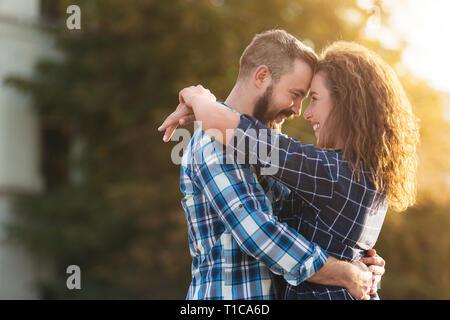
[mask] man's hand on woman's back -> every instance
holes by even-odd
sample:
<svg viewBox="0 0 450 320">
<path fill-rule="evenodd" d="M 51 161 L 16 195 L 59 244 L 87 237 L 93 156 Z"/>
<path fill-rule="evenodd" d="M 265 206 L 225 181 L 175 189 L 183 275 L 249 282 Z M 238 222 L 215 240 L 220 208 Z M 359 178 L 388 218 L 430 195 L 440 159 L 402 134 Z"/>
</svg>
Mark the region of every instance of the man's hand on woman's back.
<svg viewBox="0 0 450 320">
<path fill-rule="evenodd" d="M 358 261 L 352 263 L 340 260 L 330 256 L 326 264 L 320 270 L 307 280 L 307 281 L 323 285 L 339 286 L 346 288 L 353 297 L 359 300 L 370 300 L 370 294 L 375 294 L 380 280 L 385 271 L 385 261 L 381 257 L 377 255 L 375 250 L 372 249 L 367 252 L 367 256 Z"/>
<path fill-rule="evenodd" d="M 366 265 L 372 273 L 372 288 L 370 294 L 373 294 L 377 292 L 381 278 L 385 272 L 385 261 L 382 257 L 377 254 L 375 249 L 371 249 L 367 251 L 367 256 L 362 258 L 360 261 Z"/>
</svg>

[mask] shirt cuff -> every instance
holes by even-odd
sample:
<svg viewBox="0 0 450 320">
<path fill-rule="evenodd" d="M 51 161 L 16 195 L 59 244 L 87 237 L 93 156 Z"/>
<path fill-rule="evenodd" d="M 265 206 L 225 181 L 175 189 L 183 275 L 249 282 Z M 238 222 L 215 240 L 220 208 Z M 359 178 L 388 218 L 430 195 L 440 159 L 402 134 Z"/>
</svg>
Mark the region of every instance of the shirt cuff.
<svg viewBox="0 0 450 320">
<path fill-rule="evenodd" d="M 328 254 L 319 246 L 315 244 L 311 243 L 314 247 L 313 254 L 302 263 L 300 265 L 298 271 L 293 274 L 291 273 L 284 275 L 285 280 L 290 284 L 294 286 L 298 285 L 302 282 L 310 278 L 323 267 L 326 263 L 328 259 Z"/>
</svg>

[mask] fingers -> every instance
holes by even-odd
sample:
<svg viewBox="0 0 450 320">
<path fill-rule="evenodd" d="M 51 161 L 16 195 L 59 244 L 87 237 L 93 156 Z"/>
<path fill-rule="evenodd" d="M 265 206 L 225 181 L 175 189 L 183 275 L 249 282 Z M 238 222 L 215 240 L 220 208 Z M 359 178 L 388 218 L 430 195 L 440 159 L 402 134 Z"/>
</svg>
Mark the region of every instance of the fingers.
<svg viewBox="0 0 450 320">
<path fill-rule="evenodd" d="M 211 90 L 206 89 L 201 85 L 196 85 L 198 86 L 193 86 L 182 89 L 179 93 L 179 104 L 174 112 L 169 115 L 158 129 L 159 132 L 166 131 L 162 140 L 166 142 L 170 140 L 174 132 L 179 125 L 185 125 L 194 121 L 195 120 L 195 116 L 191 107 L 192 106 L 188 104 L 188 100 L 192 100 L 193 96 L 202 96 L 207 97 L 212 100 L 216 102 L 216 97 L 209 91 Z"/>
<path fill-rule="evenodd" d="M 370 250 L 366 253 L 370 256 L 362 259 L 360 261 L 367 265 L 370 272 L 372 272 L 372 282 L 370 290 L 370 295 L 377 293 L 378 288 L 381 281 L 381 278 L 385 272 L 385 261 L 381 257 L 376 254 L 375 250 Z"/>
<path fill-rule="evenodd" d="M 362 294 L 356 299 L 361 300 L 370 300 L 370 294 L 372 294 L 372 286 L 368 287 L 367 287 L 364 293 L 360 293 Z"/>
<path fill-rule="evenodd" d="M 382 277 L 383 276 L 376 275 L 372 278 L 374 279 L 374 283 L 378 285 L 381 281 Z"/>
<path fill-rule="evenodd" d="M 373 293 L 374 295 L 376 291 L 375 278 L 375 277 L 372 277 L 372 285 L 370 291 L 371 296 Z"/>
<path fill-rule="evenodd" d="M 378 266 L 374 265 L 371 265 L 368 267 L 370 271 L 371 271 L 374 276 L 380 276 L 384 275 L 385 271 L 385 268 L 383 267 Z"/>
<path fill-rule="evenodd" d="M 188 108 L 185 104 L 180 103 L 177 107 L 175 111 L 170 114 L 164 121 L 163 124 L 157 130 L 161 132 L 174 125 L 178 125 L 181 118 L 186 117 L 184 116 L 192 115 L 192 109 Z"/>
<path fill-rule="evenodd" d="M 168 127 L 165 132 L 163 139 L 164 143 L 165 142 L 171 141 L 170 140 L 173 134 L 178 126 L 179 125 L 174 125 L 169 127 Z"/>
<path fill-rule="evenodd" d="M 370 294 L 372 294 L 373 285 L 372 284 L 373 282 L 372 277 L 369 281 L 360 287 L 359 296 L 357 299 L 360 300 L 370 300 Z"/>
<path fill-rule="evenodd" d="M 374 276 L 373 279 L 373 284 L 372 286 L 374 287 L 375 291 L 380 287 L 380 285 L 382 277 L 380 276 Z"/>
<path fill-rule="evenodd" d="M 363 257 L 363 258 L 359 260 L 366 265 L 375 265 L 383 267 L 385 266 L 385 262 L 384 259 L 377 255 L 376 255 L 372 257 Z"/>
<path fill-rule="evenodd" d="M 370 292 L 370 294 L 374 294 L 378 292 L 376 291 L 380 288 L 381 276 L 374 276 L 372 279 L 372 286 Z"/>
<path fill-rule="evenodd" d="M 158 129 L 159 132 L 165 131 L 170 127 L 174 125 L 178 124 L 178 119 L 173 119 L 175 118 L 170 116 L 165 119 L 165 120 Z"/>
<path fill-rule="evenodd" d="M 185 100 L 182 95 L 181 90 L 179 93 L 179 103 L 181 104 L 185 104 Z"/>
<path fill-rule="evenodd" d="M 372 257 L 376 255 L 376 250 L 374 249 L 369 249 L 370 250 L 367 250 L 366 254 L 368 255 L 366 256 Z"/>
<path fill-rule="evenodd" d="M 357 280 L 355 284 L 347 288 L 352 296 L 359 300 L 370 300 L 370 292 L 372 287 L 373 279 L 373 274 L 365 264 L 360 261 L 356 261 L 351 263 L 357 267 L 356 278 Z"/>
<path fill-rule="evenodd" d="M 179 119 L 180 118 L 176 116 L 179 112 L 181 104 L 180 103 L 174 112 L 173 112 L 166 118 L 162 124 L 158 129 L 160 132 L 165 130 L 169 127 L 173 125 L 178 123 Z"/>
<path fill-rule="evenodd" d="M 162 125 L 158 128 L 158 131 L 163 132 L 161 131 L 165 131 L 170 127 L 171 127 L 175 125 L 178 125 L 179 121 L 179 117 L 172 116 L 172 115 L 165 119 L 165 120 Z"/>
<path fill-rule="evenodd" d="M 180 119 L 179 122 L 180 125 L 185 125 L 190 123 L 194 121 L 195 121 L 195 115 L 190 115 L 186 116 Z"/>
<path fill-rule="evenodd" d="M 365 272 L 364 277 L 363 283 L 361 287 L 363 291 L 363 294 L 361 300 L 370 300 L 370 296 L 373 285 L 373 274 L 369 272 Z"/>
</svg>

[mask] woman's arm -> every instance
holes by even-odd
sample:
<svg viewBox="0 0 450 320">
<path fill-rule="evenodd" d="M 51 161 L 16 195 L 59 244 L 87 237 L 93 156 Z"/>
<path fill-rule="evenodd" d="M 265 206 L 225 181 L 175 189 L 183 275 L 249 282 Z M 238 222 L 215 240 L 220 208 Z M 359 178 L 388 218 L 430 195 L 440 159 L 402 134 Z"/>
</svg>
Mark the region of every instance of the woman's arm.
<svg viewBox="0 0 450 320">
<path fill-rule="evenodd" d="M 252 165 L 258 170 L 261 175 L 270 175 L 287 186 L 293 192 L 317 210 L 319 210 L 330 201 L 337 180 L 338 160 L 336 153 L 317 148 L 310 144 L 303 144 L 298 140 L 269 129 L 262 123 L 250 115 L 241 115 L 239 124 L 235 132 L 235 139 L 230 139 L 226 149 L 235 153 L 238 157 L 243 155 L 250 160 Z"/>
<path fill-rule="evenodd" d="M 180 103 L 175 111 L 164 120 L 163 124 L 157 129 L 160 131 L 166 131 L 163 139 L 165 142 L 169 141 L 174 131 L 179 124 L 183 125 L 194 120 L 200 122 L 201 129 L 223 144 L 227 144 L 233 135 L 239 123 L 240 117 L 228 108 L 216 102 L 215 97 L 206 89 L 200 85 L 186 88 L 180 91 L 179 97 Z"/>
<path fill-rule="evenodd" d="M 337 165 L 336 160 L 329 156 L 326 151 L 312 146 L 303 144 L 297 140 L 278 133 L 269 129 L 262 123 L 253 117 L 246 115 L 239 116 L 228 108 L 211 99 L 210 92 L 201 86 L 184 88 L 180 93 L 180 103 L 192 109 L 196 120 L 201 122 L 201 127 L 206 133 L 227 146 L 228 150 L 233 150 L 238 162 L 243 161 L 253 165 L 263 175 L 270 175 L 287 186 L 292 191 L 317 210 L 331 199 L 334 184 L 337 180 Z M 170 115 L 158 130 L 162 131 L 179 124 L 182 117 L 180 112 Z"/>
<path fill-rule="evenodd" d="M 191 106 L 195 115 L 195 119 L 200 122 L 200 126 L 203 131 L 223 144 L 226 145 L 233 135 L 239 123 L 240 119 L 240 116 L 227 107 L 217 102 L 213 102 L 203 95 L 198 95 L 194 94 L 189 96 L 184 94 L 183 90 L 180 94 L 184 97 L 186 96 L 185 100 L 187 104 Z"/>
</svg>

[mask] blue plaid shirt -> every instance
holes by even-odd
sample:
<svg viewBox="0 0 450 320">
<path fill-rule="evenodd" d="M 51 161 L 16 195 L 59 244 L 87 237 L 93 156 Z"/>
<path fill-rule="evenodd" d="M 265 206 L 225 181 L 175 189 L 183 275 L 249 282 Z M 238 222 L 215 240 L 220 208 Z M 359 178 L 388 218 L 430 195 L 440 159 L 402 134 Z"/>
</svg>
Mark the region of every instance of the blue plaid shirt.
<svg viewBox="0 0 450 320">
<path fill-rule="evenodd" d="M 181 167 L 181 190 L 183 194 L 182 205 L 186 214 L 190 252 L 192 257 L 192 281 L 188 290 L 186 299 L 273 299 L 277 298 L 274 286 L 274 274 L 280 275 L 292 285 L 297 285 L 317 272 L 326 262 L 328 256 L 319 246 L 306 240 L 286 224 L 280 223 L 273 212 L 280 209 L 281 200 L 290 195 L 289 190 L 270 177 L 257 177 L 249 164 L 237 164 L 233 156 L 225 152 L 223 145 L 213 140 L 198 128 L 183 155 Z"/>
<path fill-rule="evenodd" d="M 233 139 L 227 147 L 233 149 L 237 156 L 245 154 L 248 159 L 252 159 L 257 172 L 264 168 L 275 167 L 272 177 L 286 185 L 293 193 L 282 204 L 283 209 L 279 216 L 281 220 L 287 223 L 310 241 L 319 245 L 335 258 L 352 262 L 360 259 L 368 249 L 373 248 L 380 232 L 384 220 L 388 205 L 385 195 L 377 191 L 368 177 L 371 173 L 362 169 L 360 181 L 352 174 L 347 162 L 339 151 L 319 149 L 310 144 L 302 144 L 297 140 L 267 129 L 263 124 L 254 118 L 246 115 L 241 115 L 240 122 Z M 324 286 L 305 281 L 297 286 L 287 285 L 282 298 L 289 299 L 353 299 L 345 288 Z M 267 157 L 260 157 L 261 149 L 266 149 Z M 377 299 L 378 295 L 373 295 L 371 299 Z"/>
</svg>

